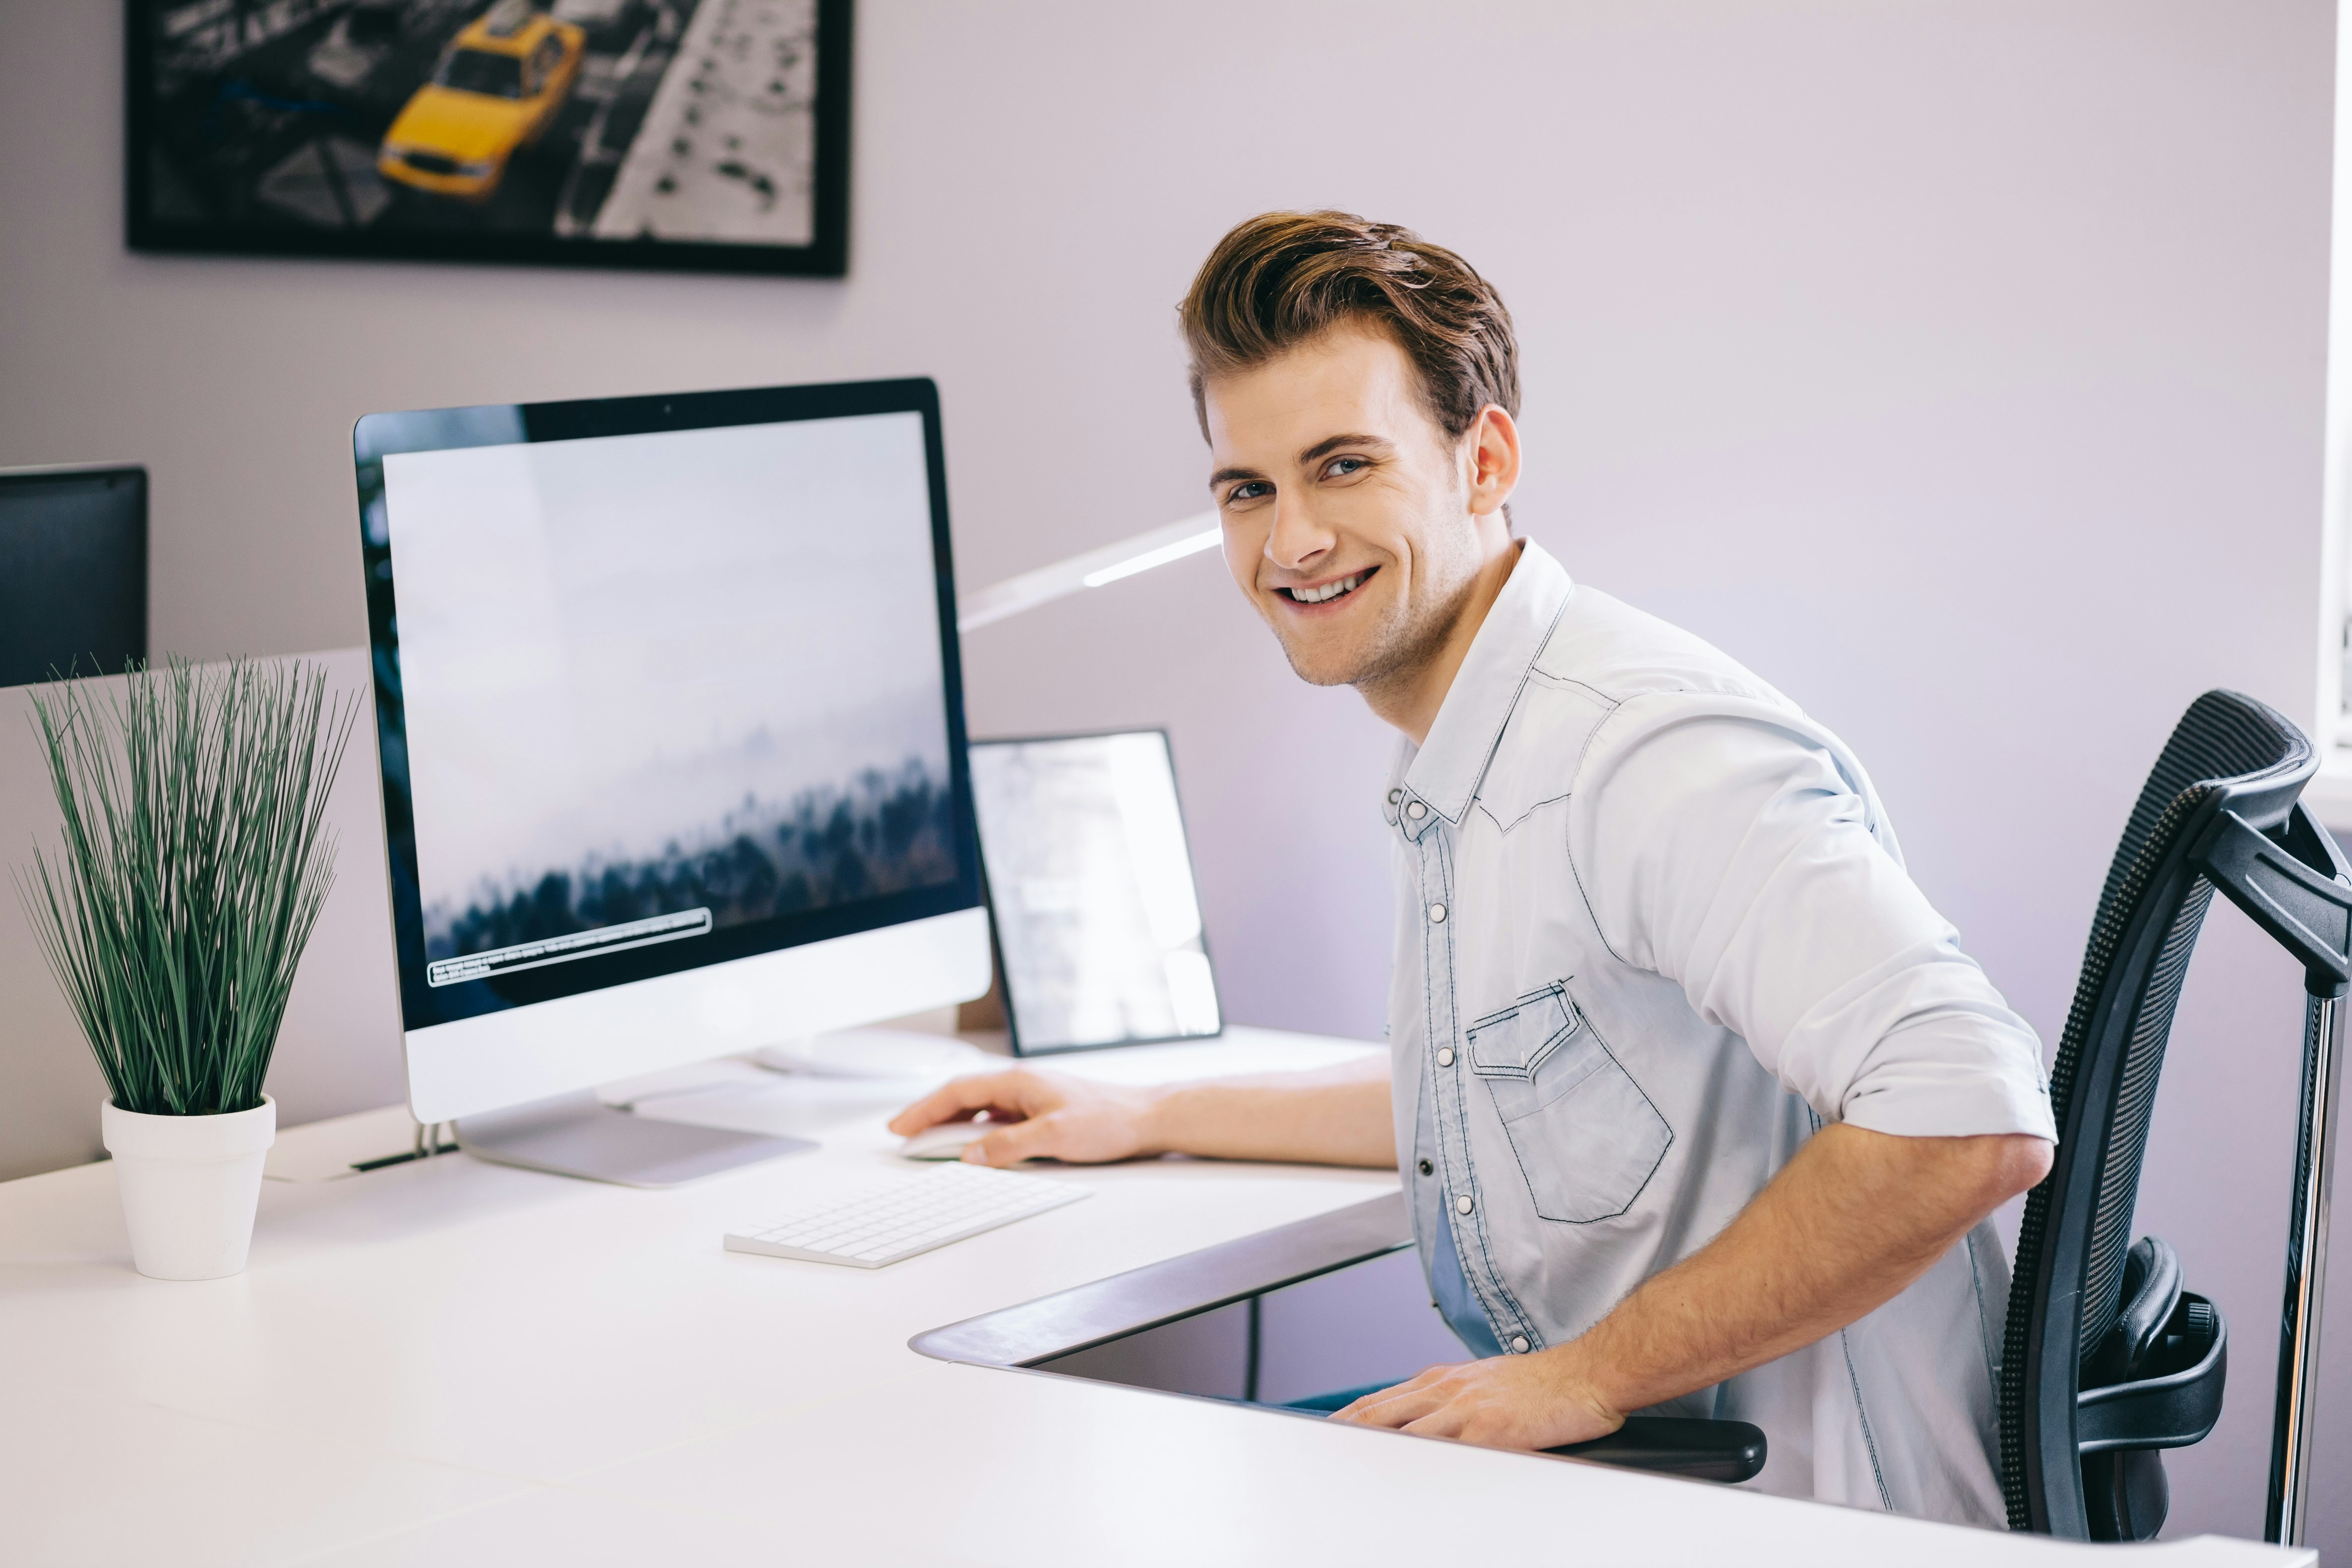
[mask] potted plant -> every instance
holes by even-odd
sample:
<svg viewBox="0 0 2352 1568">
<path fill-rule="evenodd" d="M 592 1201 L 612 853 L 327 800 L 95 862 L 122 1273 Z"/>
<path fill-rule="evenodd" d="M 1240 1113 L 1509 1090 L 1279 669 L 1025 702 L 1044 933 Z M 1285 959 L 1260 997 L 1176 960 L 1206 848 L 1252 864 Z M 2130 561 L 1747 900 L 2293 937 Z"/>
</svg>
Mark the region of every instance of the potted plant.
<svg viewBox="0 0 2352 1568">
<path fill-rule="evenodd" d="M 200 668 L 178 658 L 113 683 L 58 681 L 31 699 L 63 825 L 57 859 L 41 850 L 16 883 L 37 937 L 110 1091 L 101 1109 L 103 1141 L 113 1158 L 137 1269 L 159 1279 L 211 1279 L 242 1271 L 250 1242 L 265 1152 L 275 1138 L 275 1103 L 262 1089 L 298 964 L 333 879 L 334 840 L 322 826 L 326 798 L 359 709 L 357 697 L 329 702 L 323 668 L 246 662 Z"/>
</svg>

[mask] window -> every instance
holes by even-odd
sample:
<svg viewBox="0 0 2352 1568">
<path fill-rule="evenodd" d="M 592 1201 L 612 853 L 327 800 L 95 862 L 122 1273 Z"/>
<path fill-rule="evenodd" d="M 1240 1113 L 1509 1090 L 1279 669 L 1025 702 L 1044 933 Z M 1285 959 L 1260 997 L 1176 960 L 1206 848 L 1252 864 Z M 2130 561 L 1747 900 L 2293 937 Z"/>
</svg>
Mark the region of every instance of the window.
<svg viewBox="0 0 2352 1568">
<path fill-rule="evenodd" d="M 2317 711 L 2311 733 L 2322 751 L 2323 767 L 2303 797 L 2331 827 L 2352 827 L 2352 105 L 2344 88 L 2352 79 L 2352 31 L 2339 26 L 2336 116 L 2322 543 Z"/>
<path fill-rule="evenodd" d="M 512 99 L 524 96 L 520 60 L 515 57 L 471 48 L 460 48 L 448 55 L 436 79 L 439 85 L 457 90 Z"/>
<path fill-rule="evenodd" d="M 561 38 L 551 34 L 533 52 L 528 87 L 529 95 L 536 96 L 547 89 L 562 58 L 563 49 Z"/>
</svg>

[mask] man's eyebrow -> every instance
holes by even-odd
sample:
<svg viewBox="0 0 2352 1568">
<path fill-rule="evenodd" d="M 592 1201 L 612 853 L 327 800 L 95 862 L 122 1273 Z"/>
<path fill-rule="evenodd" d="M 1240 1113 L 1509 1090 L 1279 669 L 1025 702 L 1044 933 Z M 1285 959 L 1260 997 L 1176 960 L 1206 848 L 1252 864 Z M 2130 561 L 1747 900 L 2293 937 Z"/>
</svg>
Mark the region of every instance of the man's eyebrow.
<svg viewBox="0 0 2352 1568">
<path fill-rule="evenodd" d="M 1339 449 L 1349 447 L 1379 449 L 1383 452 L 1392 450 L 1392 444 L 1382 437 L 1368 434 L 1349 433 L 1332 436 L 1306 449 L 1299 455 L 1298 461 L 1302 466 L 1312 464 Z"/>
<path fill-rule="evenodd" d="M 1326 438 L 1303 451 L 1297 459 L 1301 466 L 1310 465 L 1336 451 L 1348 447 L 1358 447 L 1382 453 L 1393 451 L 1393 444 L 1383 437 L 1363 433 L 1342 433 Z M 1214 472 L 1208 482 L 1213 489 L 1234 480 L 1262 480 L 1266 477 L 1259 470 L 1244 467 L 1226 467 Z"/>
</svg>

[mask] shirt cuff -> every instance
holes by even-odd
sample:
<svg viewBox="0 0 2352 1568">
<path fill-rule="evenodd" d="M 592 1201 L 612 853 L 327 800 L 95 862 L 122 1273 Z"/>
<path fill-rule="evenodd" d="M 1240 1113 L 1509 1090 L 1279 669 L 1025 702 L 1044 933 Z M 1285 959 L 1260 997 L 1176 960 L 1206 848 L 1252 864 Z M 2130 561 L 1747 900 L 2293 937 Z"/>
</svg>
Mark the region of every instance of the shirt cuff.
<svg viewBox="0 0 2352 1568">
<path fill-rule="evenodd" d="M 1874 1074 L 1847 1098 L 1838 1120 L 1846 1124 L 1896 1136 L 1968 1136 L 2022 1133 L 2056 1142 L 2054 1118 L 2048 1092 L 2005 1074 L 1990 1074 L 1962 1065 L 1914 1060 Z"/>
</svg>

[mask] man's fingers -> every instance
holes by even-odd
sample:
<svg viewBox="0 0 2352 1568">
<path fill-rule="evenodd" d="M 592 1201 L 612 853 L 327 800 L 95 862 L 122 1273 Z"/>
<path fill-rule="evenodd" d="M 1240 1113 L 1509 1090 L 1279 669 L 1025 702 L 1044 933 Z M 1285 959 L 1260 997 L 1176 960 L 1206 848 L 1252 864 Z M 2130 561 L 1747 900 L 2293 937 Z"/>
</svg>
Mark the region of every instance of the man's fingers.
<svg viewBox="0 0 2352 1568">
<path fill-rule="evenodd" d="M 1379 1397 L 1359 1402 L 1331 1418 L 1366 1426 L 1393 1428 L 1403 1427 L 1443 1404 L 1443 1397 L 1429 1390 L 1420 1390 L 1392 1397 Z"/>
<path fill-rule="evenodd" d="M 1465 1435 L 1472 1413 L 1471 1407 L 1460 1400 L 1449 1399 L 1439 1402 L 1427 1413 L 1401 1425 L 1398 1429 L 1412 1435 L 1477 1440 Z"/>
<path fill-rule="evenodd" d="M 1445 1403 L 1445 1396 L 1436 1385 L 1454 1369 L 1450 1366 L 1431 1367 L 1409 1381 L 1360 1398 L 1332 1415 L 1332 1419 L 1370 1426 L 1396 1427 L 1407 1425 Z"/>
<path fill-rule="evenodd" d="M 1054 1154 L 1062 1130 L 1058 1112 L 1013 1122 L 965 1146 L 962 1156 L 965 1162 L 1006 1167 L 1030 1158 Z"/>
<path fill-rule="evenodd" d="M 1020 1073 L 1001 1072 L 958 1079 L 902 1110 L 887 1123 L 888 1130 L 900 1136 L 910 1136 L 929 1127 L 956 1120 L 964 1120 L 983 1110 L 997 1113 L 1021 1114 Z"/>
<path fill-rule="evenodd" d="M 1341 1416 L 1402 1394 L 1420 1390 L 1453 1371 L 1456 1363 L 1441 1363 L 1425 1368 L 1407 1380 L 1372 1391 L 1361 1396 L 1339 1411 L 1333 1413 L 1335 1416 Z"/>
</svg>

